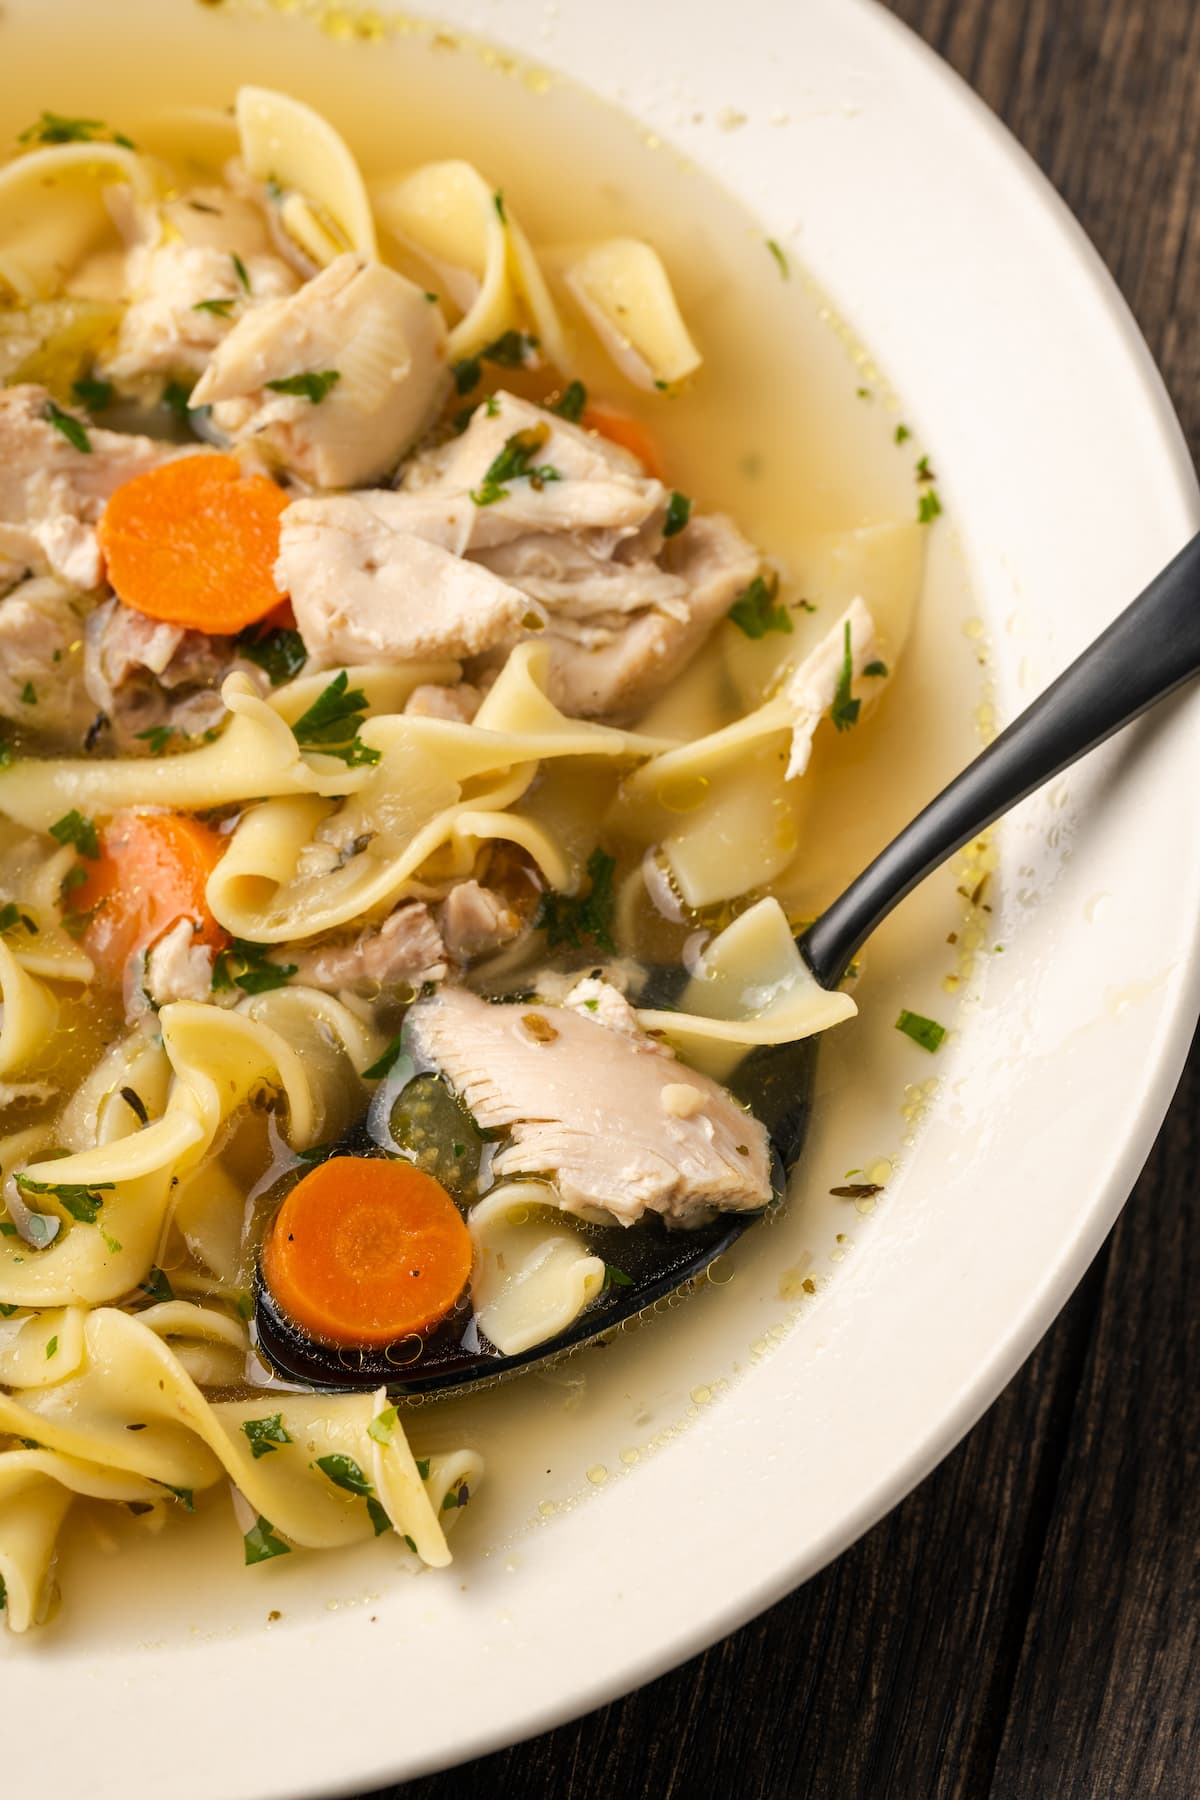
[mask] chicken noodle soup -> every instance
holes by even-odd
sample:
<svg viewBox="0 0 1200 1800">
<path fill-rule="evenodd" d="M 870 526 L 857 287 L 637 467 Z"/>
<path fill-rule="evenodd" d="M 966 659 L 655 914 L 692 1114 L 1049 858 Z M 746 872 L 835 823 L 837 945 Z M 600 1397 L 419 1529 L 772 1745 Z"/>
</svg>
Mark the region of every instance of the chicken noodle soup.
<svg viewBox="0 0 1200 1800">
<path fill-rule="evenodd" d="M 933 502 L 907 523 L 883 517 L 821 548 L 843 602 L 817 605 L 724 513 L 673 486 L 662 420 L 710 380 L 704 317 L 686 318 L 656 245 L 629 234 L 543 248 L 522 229 L 521 196 L 461 159 L 390 170 L 370 183 L 326 120 L 282 92 L 242 88 L 231 135 L 201 134 L 178 166 L 97 121 L 42 113 L 0 172 L 0 990 L 0 1171 L 0 1574 L 11 1628 L 43 1617 L 57 1536 L 75 1497 L 107 1500 L 156 1518 L 230 1482 L 250 1563 L 393 1532 L 426 1564 L 448 1562 L 446 1534 L 482 1474 L 471 1447 L 422 1456 L 388 1381 L 448 1340 L 511 1356 L 556 1339 L 679 1240 L 772 1200 L 768 1135 L 735 1087 L 750 1047 L 798 1041 L 854 1016 L 854 1000 L 817 989 L 796 951 L 786 899 L 802 847 L 813 741 L 863 733 L 904 649 Z M 317 1373 L 314 1385 L 278 1380 L 252 1326 L 255 1298 Z M 668 1004 L 646 974 L 678 969 Z"/>
</svg>

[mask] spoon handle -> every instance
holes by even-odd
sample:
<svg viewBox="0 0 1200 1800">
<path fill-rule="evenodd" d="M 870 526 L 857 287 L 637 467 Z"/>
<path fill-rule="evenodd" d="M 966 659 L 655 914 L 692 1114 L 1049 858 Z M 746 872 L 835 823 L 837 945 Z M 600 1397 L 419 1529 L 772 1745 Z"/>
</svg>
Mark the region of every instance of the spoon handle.
<svg viewBox="0 0 1200 1800">
<path fill-rule="evenodd" d="M 1200 671 L 1200 538 L 1198 534 L 1079 658 L 893 840 L 797 941 L 802 954 L 821 986 L 835 988 L 858 949 L 883 919 L 927 875 L 1010 808 Z"/>
</svg>

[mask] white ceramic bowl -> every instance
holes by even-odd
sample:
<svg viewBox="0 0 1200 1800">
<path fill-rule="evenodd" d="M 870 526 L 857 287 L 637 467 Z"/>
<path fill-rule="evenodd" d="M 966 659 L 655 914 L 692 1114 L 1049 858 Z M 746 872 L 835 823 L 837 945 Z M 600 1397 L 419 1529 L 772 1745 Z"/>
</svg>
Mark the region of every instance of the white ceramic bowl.
<svg viewBox="0 0 1200 1800">
<path fill-rule="evenodd" d="M 826 1239 L 823 1213 L 748 1251 L 733 1283 L 594 1358 L 582 1388 L 570 1371 L 520 1402 L 524 1468 L 530 1429 L 541 1434 L 526 1476 L 499 1471 L 459 1536 L 452 1574 L 401 1579 L 389 1561 L 305 1559 L 279 1573 L 237 1568 L 236 1538 L 212 1524 L 195 1554 L 111 1558 L 90 1575 L 73 1561 L 71 1614 L 38 1640 L 3 1643 L 7 1781 L 46 1800 L 59 1796 L 294 1796 L 359 1790 L 446 1764 L 553 1725 L 653 1676 L 764 1608 L 839 1552 L 927 1473 L 986 1407 L 1054 1317 L 1123 1203 L 1169 1102 L 1197 1011 L 1200 838 L 1179 830 L 1179 798 L 1200 783 L 1200 703 L 1184 696 L 1021 809 L 1003 836 L 1004 954 L 946 1063 L 917 1139 L 876 1215 Z M 880 361 L 931 445 L 990 634 L 999 711 L 1008 718 L 1129 600 L 1198 525 L 1197 489 L 1169 404 L 1132 319 L 1081 233 L 1025 157 L 956 79 L 887 15 L 857 0 L 739 0 L 738 5 L 445 0 L 441 15 L 585 80 L 727 183 L 776 237 L 785 235 Z M 183 0 L 135 0 L 98 9 L 87 0 L 5 0 L 0 57 L 42 41 L 171 40 L 180 59 L 225 17 Z M 805 1249 L 822 1281 L 816 1298 L 793 1303 Z"/>
</svg>

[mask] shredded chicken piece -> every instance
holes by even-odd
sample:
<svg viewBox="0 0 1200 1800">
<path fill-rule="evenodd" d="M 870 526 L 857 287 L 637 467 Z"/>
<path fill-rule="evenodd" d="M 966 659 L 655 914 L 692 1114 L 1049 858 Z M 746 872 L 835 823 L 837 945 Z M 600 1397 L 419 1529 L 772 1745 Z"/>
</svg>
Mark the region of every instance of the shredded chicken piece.
<svg viewBox="0 0 1200 1800">
<path fill-rule="evenodd" d="M 321 488 L 353 487 L 389 474 L 435 416 L 449 382 L 445 361 L 445 330 L 440 311 L 420 289 L 387 266 L 347 253 L 288 298 L 264 302 L 242 317 L 221 343 L 191 396 L 192 406 L 211 405 L 213 428 L 235 441 L 252 440 L 297 475 Z M 287 393 L 269 385 L 309 375 L 324 379 L 309 393 Z"/>
<path fill-rule="evenodd" d="M 498 892 L 470 879 L 456 884 L 438 909 L 438 922 L 449 958 L 457 964 L 477 960 L 511 941 L 523 928 L 521 917 Z"/>
<path fill-rule="evenodd" d="M 36 578 L 25 581 L 0 602 L 0 715 L 41 735 L 79 739 L 87 730 L 96 712 L 85 687 L 77 653 L 83 627 L 72 591 L 53 579 Z"/>
<path fill-rule="evenodd" d="M 483 696 L 479 688 L 469 683 L 461 682 L 451 686 L 423 684 L 413 690 L 404 706 L 404 713 L 410 716 L 441 718 L 463 723 L 471 723 L 482 702 Z"/>
<path fill-rule="evenodd" d="M 492 1164 L 496 1179 L 535 1174 L 555 1184 L 563 1210 L 585 1218 L 632 1225 L 652 1211 L 683 1227 L 704 1222 L 714 1211 L 757 1209 L 771 1197 L 767 1131 L 711 1079 L 680 1064 L 672 1052 L 640 1031 L 634 1035 L 590 1015 L 586 993 L 581 1008 L 523 1003 L 490 1004 L 461 987 L 445 987 L 412 1007 L 406 1025 L 406 1041 L 417 1058 L 440 1070 L 483 1130 L 508 1133 Z M 700 1093 L 701 1105 L 682 1117 L 663 1102 L 664 1091 L 687 1085 Z"/>
<path fill-rule="evenodd" d="M 102 559 L 94 528 L 110 495 L 125 481 L 182 454 L 179 448 L 140 436 L 114 433 L 94 426 L 83 427 L 90 449 L 83 450 L 52 422 L 56 409 L 45 389 L 30 383 L 0 390 L 0 561 L 18 563 L 35 573 L 52 572 L 69 585 L 83 591 L 97 588 L 102 578 Z"/>
<path fill-rule="evenodd" d="M 147 999 L 157 1008 L 177 1000 L 205 1001 L 211 997 L 214 957 L 211 947 L 197 940 L 197 928 L 191 919 L 181 918 L 147 952 L 141 986 Z"/>
<path fill-rule="evenodd" d="M 100 709 L 111 728 L 114 744 L 122 754 L 146 753 L 151 747 L 141 735 L 157 729 L 190 737 L 213 727 L 225 712 L 217 690 L 225 675 L 236 665 L 261 682 L 261 673 L 237 661 L 234 640 L 155 621 L 114 599 L 102 603 L 88 617 L 84 631 L 84 679 L 95 710 Z"/>
<path fill-rule="evenodd" d="M 378 926 L 369 927 L 351 937 L 338 938 L 310 948 L 290 949 L 275 959 L 295 965 L 294 982 L 332 992 L 346 988 L 371 995 L 403 985 L 418 987 L 426 981 L 441 981 L 447 972 L 445 947 L 427 904 L 407 901 Z"/>
</svg>

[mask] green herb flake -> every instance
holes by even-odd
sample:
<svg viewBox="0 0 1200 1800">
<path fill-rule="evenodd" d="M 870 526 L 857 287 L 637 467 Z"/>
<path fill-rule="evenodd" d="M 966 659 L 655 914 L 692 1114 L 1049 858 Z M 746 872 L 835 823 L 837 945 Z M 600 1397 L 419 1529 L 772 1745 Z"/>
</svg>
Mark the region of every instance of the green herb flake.
<svg viewBox="0 0 1200 1800">
<path fill-rule="evenodd" d="M 886 678 L 889 672 L 888 667 L 882 660 L 875 659 L 865 665 L 862 671 L 863 677 L 880 678 Z"/>
<path fill-rule="evenodd" d="M 267 958 L 270 947 L 235 938 L 227 948 L 219 952 L 213 964 L 212 989 L 219 991 L 237 987 L 247 994 L 257 994 L 272 991 L 284 985 L 299 966 L 275 963 Z"/>
<path fill-rule="evenodd" d="M 789 634 L 794 630 L 789 610 L 778 602 L 778 577 L 773 574 L 769 578 L 759 575 L 739 594 L 728 614 L 729 620 L 751 639 L 759 639 L 771 631 Z"/>
<path fill-rule="evenodd" d="M 915 478 L 920 483 L 926 483 L 934 481 L 936 477 L 930 466 L 928 455 L 922 455 L 915 466 Z"/>
<path fill-rule="evenodd" d="M 59 1342 L 57 1334 L 54 1334 L 46 1343 L 45 1354 L 46 1360 L 50 1359 L 57 1353 Z"/>
<path fill-rule="evenodd" d="M 242 1429 L 249 1442 L 253 1458 L 257 1460 L 266 1455 L 273 1453 L 282 1445 L 291 1444 L 294 1440 L 283 1425 L 281 1412 L 263 1418 L 243 1421 Z"/>
<path fill-rule="evenodd" d="M 13 753 L 12 746 L 6 743 L 0 742 L 0 769 L 10 767 L 13 760 Z"/>
<path fill-rule="evenodd" d="M 191 389 L 178 380 L 172 380 L 164 386 L 161 397 L 162 402 L 181 420 L 187 422 L 189 413 Z"/>
<path fill-rule="evenodd" d="M 867 387 L 861 386 L 856 389 L 856 397 L 863 399 L 871 399 L 871 390 Z"/>
<path fill-rule="evenodd" d="M 28 929 L 32 922 L 24 915 L 16 902 L 7 902 L 0 909 L 0 935 L 6 935 L 22 923 Z"/>
<path fill-rule="evenodd" d="M 250 294 L 252 290 L 250 277 L 243 261 L 235 251 L 231 256 L 231 260 L 237 281 L 246 294 Z"/>
<path fill-rule="evenodd" d="M 838 731 L 848 730 L 857 723 L 861 707 L 861 700 L 852 696 L 853 666 L 850 620 L 846 620 L 844 631 L 843 658 L 830 711 L 830 718 Z"/>
<path fill-rule="evenodd" d="M 299 631 L 284 627 L 272 628 L 260 634 L 252 627 L 240 634 L 237 640 L 239 654 L 266 672 L 273 688 L 292 679 L 302 671 L 309 657 Z"/>
<path fill-rule="evenodd" d="M 579 423 L 587 404 L 587 389 L 580 380 L 572 380 L 565 389 L 559 401 L 551 410 L 559 416 L 572 423 Z"/>
<path fill-rule="evenodd" d="M 606 1264 L 604 1278 L 601 1291 L 608 1291 L 618 1287 L 630 1287 L 635 1285 L 633 1277 L 614 1265 Z"/>
<path fill-rule="evenodd" d="M 100 120 L 88 118 L 64 116 L 45 109 L 36 122 L 19 133 L 16 141 L 25 145 L 34 144 L 53 145 L 95 141 L 108 133 L 108 127 Z"/>
<path fill-rule="evenodd" d="M 540 490 L 546 483 L 561 479 L 559 471 L 550 465 L 534 465 L 532 460 L 547 440 L 550 428 L 543 425 L 516 432 L 507 439 L 503 448 L 489 465 L 479 489 L 472 489 L 469 496 L 477 506 L 484 507 L 510 497 L 506 482 L 527 479 L 535 490 Z"/>
<path fill-rule="evenodd" d="M 468 1485 L 464 1482 L 456 1489 L 450 1490 L 444 1497 L 442 1503 L 442 1510 L 446 1511 L 467 1506 L 470 1497 Z"/>
<path fill-rule="evenodd" d="M 22 689 L 19 697 L 22 703 L 26 705 L 37 705 L 37 695 L 32 681 L 27 680 Z"/>
<path fill-rule="evenodd" d="M 315 405 L 321 403 L 341 379 L 340 370 L 330 369 L 319 371 L 311 371 L 269 381 L 264 384 L 267 389 L 284 395 L 304 398 Z"/>
<path fill-rule="evenodd" d="M 251 1529 L 244 1537 L 244 1558 L 246 1567 L 280 1556 L 290 1554 L 290 1546 L 278 1537 L 272 1524 L 260 1515 Z"/>
<path fill-rule="evenodd" d="M 367 1511 L 376 1537 L 392 1530 L 392 1521 L 380 1501 L 373 1495 L 369 1495 L 366 1500 Z"/>
<path fill-rule="evenodd" d="M 18 1305 L 14 1303 L 13 1304 L 0 1302 L 0 1317 L 5 1318 L 10 1318 L 16 1314 L 19 1309 Z"/>
<path fill-rule="evenodd" d="M 138 1291 L 145 1294 L 153 1304 L 163 1304 L 172 1302 L 175 1298 L 173 1287 L 167 1275 L 161 1268 L 153 1266 L 138 1287 Z"/>
<path fill-rule="evenodd" d="M 422 1481 L 428 1480 L 430 1472 L 431 1463 L 431 1459 L 427 1458 L 417 1458 L 416 1465 L 419 1476 Z"/>
<path fill-rule="evenodd" d="M 456 391 L 460 396 L 467 395 L 481 380 L 481 365 L 478 356 L 459 360 L 452 365 L 452 373 L 454 378 Z"/>
<path fill-rule="evenodd" d="M 65 873 L 60 884 L 60 892 L 64 895 L 85 884 L 89 878 L 88 872 L 81 863 L 74 863 Z"/>
<path fill-rule="evenodd" d="M 50 834 L 62 845 L 73 844 L 87 860 L 98 860 L 100 852 L 95 824 L 76 809 L 72 809 L 50 827 Z"/>
<path fill-rule="evenodd" d="M 404 1536 L 404 1542 L 412 1553 L 417 1554 L 417 1546 L 414 1539 L 407 1532 Z M 2 1600 L 0 1600 L 0 1605 L 2 1605 Z M 3 1583 L 0 1583 L 1 1588 Z"/>
<path fill-rule="evenodd" d="M 895 1023 L 895 1028 L 903 1033 L 928 1052 L 933 1053 L 939 1049 L 946 1036 L 946 1028 L 936 1021 L 903 1008 Z"/>
<path fill-rule="evenodd" d="M 381 753 L 363 743 L 357 735 L 365 719 L 368 702 L 363 690 L 348 690 L 348 673 L 342 669 L 292 727 L 298 746 L 338 758 L 351 767 L 379 763 Z"/>
<path fill-rule="evenodd" d="M 193 1513 L 195 1509 L 194 1489 L 164 1483 L 160 1483 L 178 1502 L 186 1512 Z"/>
<path fill-rule="evenodd" d="M 367 1428 L 367 1434 L 374 1441 L 385 1446 L 390 1445 L 393 1441 L 398 1418 L 397 1409 L 392 1404 L 373 1417 Z"/>
<path fill-rule="evenodd" d="M 135 734 L 138 741 L 146 741 L 152 755 L 158 756 L 162 755 L 171 739 L 177 735 L 178 728 L 173 726 L 159 725 Z"/>
<path fill-rule="evenodd" d="M 15 1178 L 18 1186 L 25 1192 L 53 1195 L 76 1222 L 94 1224 L 103 1204 L 100 1193 L 113 1190 L 114 1182 L 83 1184 L 39 1182 L 19 1172 Z"/>
<path fill-rule="evenodd" d="M 52 400 L 47 400 L 43 416 L 48 423 L 62 434 L 75 450 L 84 454 L 91 454 L 92 446 L 85 425 L 73 415 L 63 410 Z"/>
<path fill-rule="evenodd" d="M 110 382 L 91 377 L 80 377 L 72 383 L 71 393 L 74 400 L 90 412 L 102 411 L 111 405 L 113 397 L 113 387 Z"/>
<path fill-rule="evenodd" d="M 766 247 L 775 260 L 778 266 L 783 279 L 787 280 L 790 276 L 790 270 L 788 260 L 784 251 L 778 242 L 773 239 L 766 239 Z"/>
<path fill-rule="evenodd" d="M 356 1496 L 364 1497 L 373 1494 L 373 1486 L 363 1472 L 359 1464 L 352 1458 L 343 1454 L 335 1453 L 316 1459 L 316 1465 L 334 1485 Z"/>
<path fill-rule="evenodd" d="M 205 299 L 192 305 L 192 310 L 213 315 L 226 320 L 230 318 L 235 301 L 230 297 L 216 297 Z"/>
<path fill-rule="evenodd" d="M 689 497 L 677 491 L 672 491 L 667 508 L 663 531 L 664 538 L 669 538 L 682 532 L 689 522 L 692 503 Z"/>
<path fill-rule="evenodd" d="M 507 225 L 507 220 L 504 202 L 503 194 L 501 190 L 496 190 L 493 194 L 493 202 L 496 213 L 499 219 L 503 225 Z"/>
<path fill-rule="evenodd" d="M 936 491 L 932 488 L 929 488 L 919 496 L 917 517 L 918 523 L 929 524 L 942 513 L 943 509 Z"/>
<path fill-rule="evenodd" d="M 598 847 L 590 855 L 587 865 L 590 887 L 586 898 L 572 897 L 549 892 L 543 894 L 534 922 L 535 929 L 545 929 L 547 946 L 551 949 L 565 944 L 578 949 L 589 939 L 599 948 L 616 953 L 612 932 L 615 904 L 613 890 L 614 858 Z"/>
<path fill-rule="evenodd" d="M 910 438 L 912 434 L 909 428 L 904 423 L 898 423 L 895 428 L 894 435 L 894 441 L 896 445 L 901 445 Z"/>
</svg>

